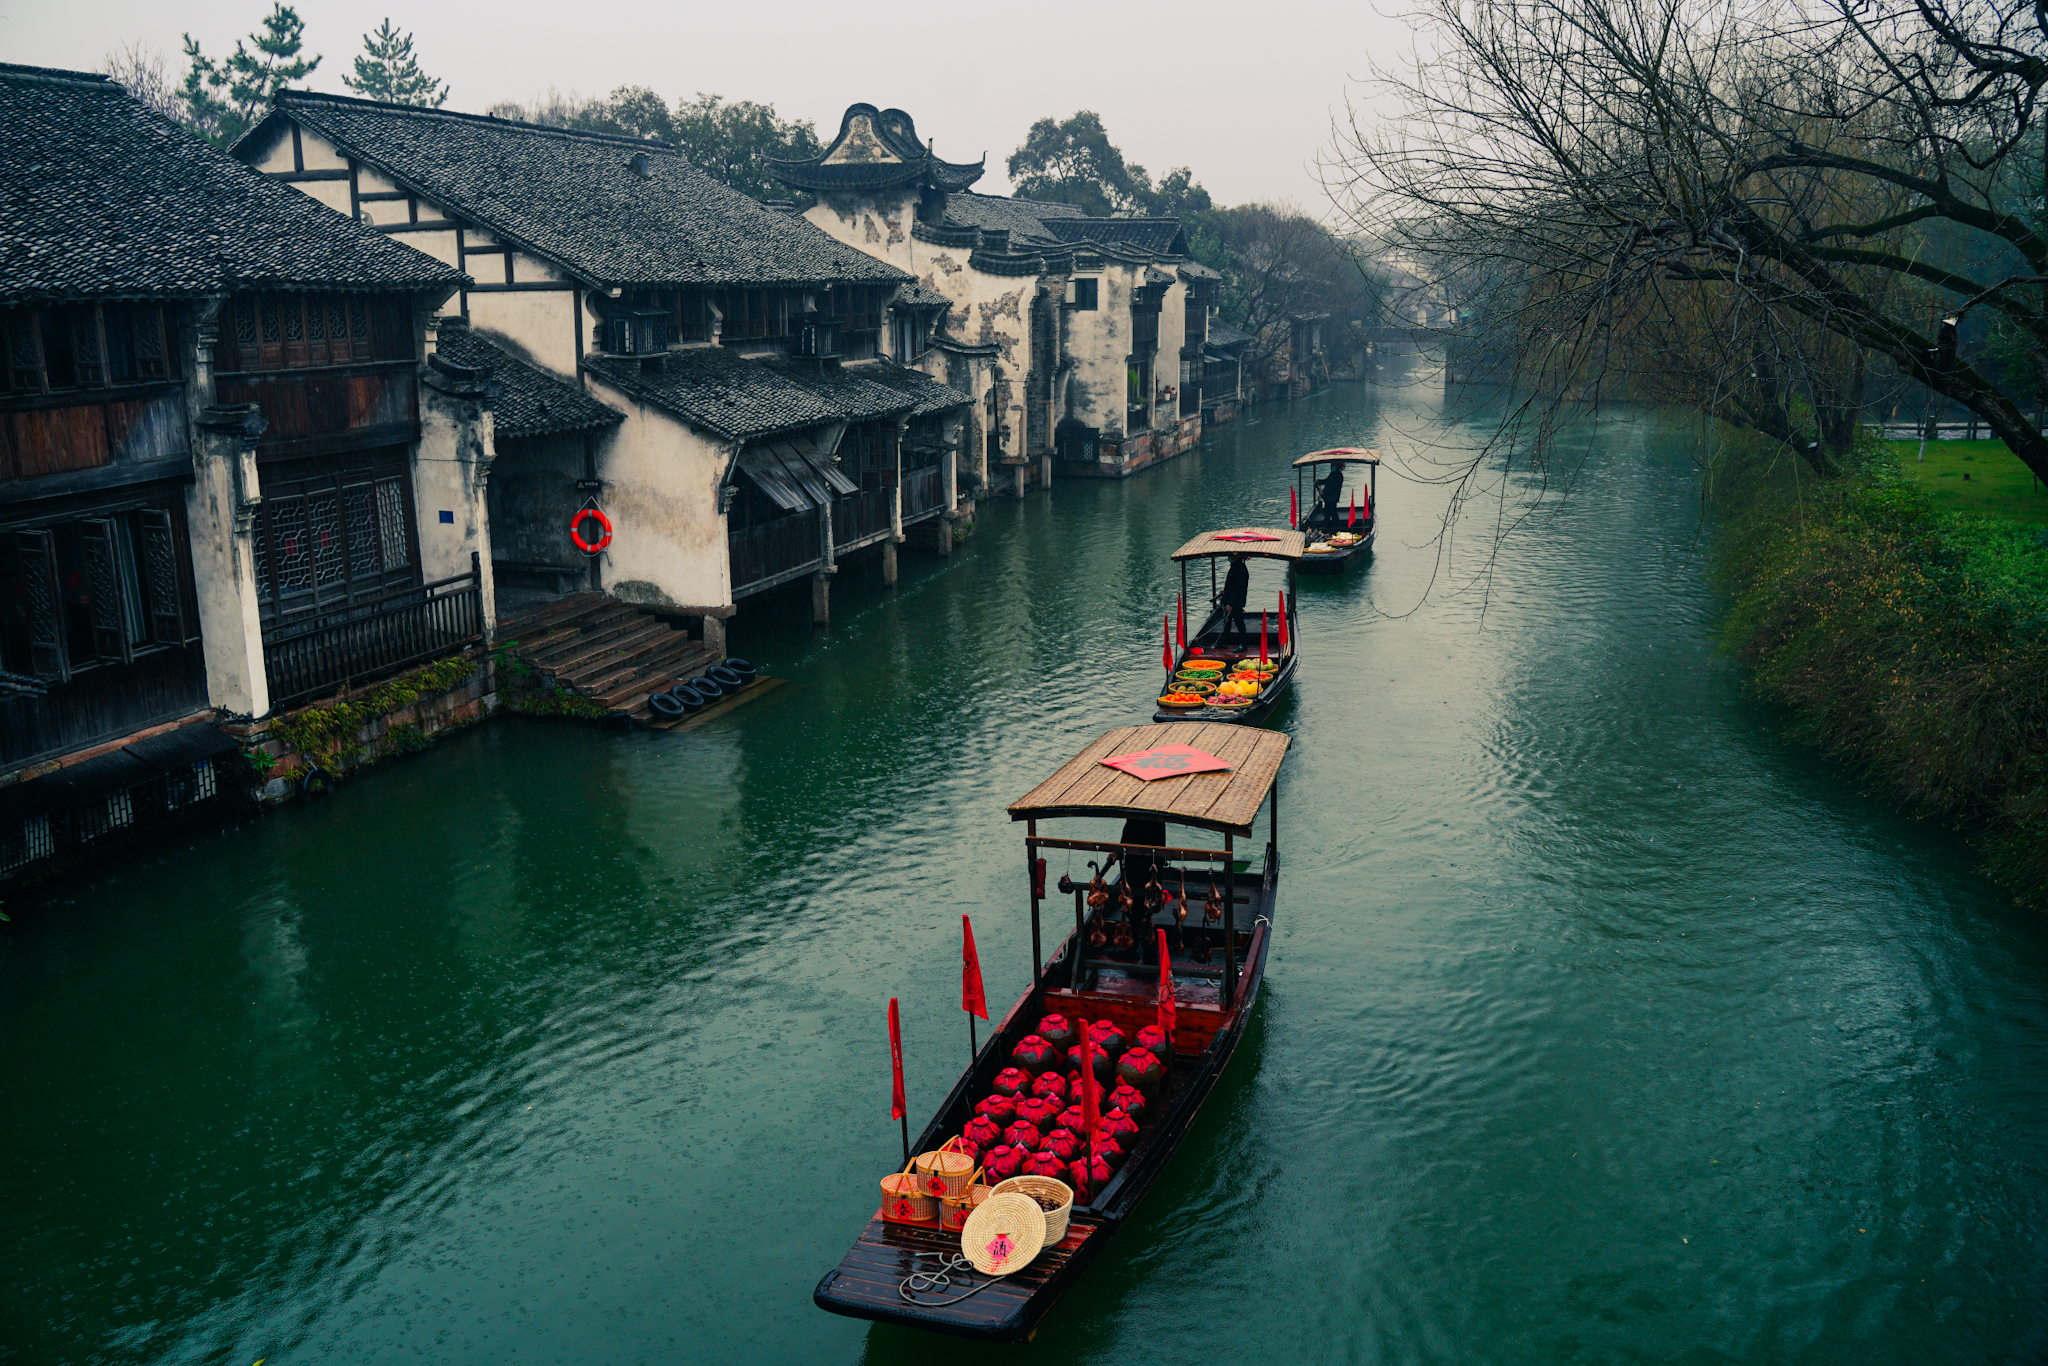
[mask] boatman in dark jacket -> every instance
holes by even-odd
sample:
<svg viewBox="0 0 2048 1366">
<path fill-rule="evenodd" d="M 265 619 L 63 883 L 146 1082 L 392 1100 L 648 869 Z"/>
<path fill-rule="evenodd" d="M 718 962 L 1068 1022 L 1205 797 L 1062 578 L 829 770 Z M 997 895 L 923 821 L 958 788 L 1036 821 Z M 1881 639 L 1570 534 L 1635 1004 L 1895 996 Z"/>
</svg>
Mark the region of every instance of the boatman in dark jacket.
<svg viewBox="0 0 2048 1366">
<path fill-rule="evenodd" d="M 1234 630 L 1241 640 L 1247 635 L 1244 613 L 1248 596 L 1249 584 L 1248 557 L 1241 552 L 1230 556 L 1231 562 L 1218 601 L 1226 614 L 1221 628 L 1226 637 Z"/>
<path fill-rule="evenodd" d="M 1334 462 L 1330 473 L 1320 482 L 1317 502 L 1319 510 L 1328 513 L 1333 522 L 1339 515 L 1339 505 L 1343 497 L 1345 481 L 1345 467 L 1343 462 Z"/>
</svg>

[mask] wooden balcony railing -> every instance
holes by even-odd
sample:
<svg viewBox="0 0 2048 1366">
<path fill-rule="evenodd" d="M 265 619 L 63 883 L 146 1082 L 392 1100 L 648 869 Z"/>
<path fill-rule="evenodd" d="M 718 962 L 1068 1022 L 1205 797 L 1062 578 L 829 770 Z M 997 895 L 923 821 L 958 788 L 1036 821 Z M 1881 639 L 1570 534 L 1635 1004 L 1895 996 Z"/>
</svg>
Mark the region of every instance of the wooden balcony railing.
<svg viewBox="0 0 2048 1366">
<path fill-rule="evenodd" d="M 938 465 L 906 472 L 902 475 L 902 516 L 906 522 L 938 509 L 942 506 L 944 490 L 943 468 Z"/>
<path fill-rule="evenodd" d="M 848 545 L 887 530 L 891 525 L 894 491 L 888 488 L 878 488 L 845 495 L 832 504 L 832 517 L 835 548 Z"/>
<path fill-rule="evenodd" d="M 480 568 L 474 558 L 468 574 L 406 588 L 308 620 L 279 625 L 266 630 L 264 652 L 273 709 L 290 706 L 324 692 L 346 689 L 485 640 Z"/>
<path fill-rule="evenodd" d="M 732 591 L 736 597 L 768 587 L 822 560 L 820 532 L 816 510 L 793 513 L 728 535 Z"/>
</svg>

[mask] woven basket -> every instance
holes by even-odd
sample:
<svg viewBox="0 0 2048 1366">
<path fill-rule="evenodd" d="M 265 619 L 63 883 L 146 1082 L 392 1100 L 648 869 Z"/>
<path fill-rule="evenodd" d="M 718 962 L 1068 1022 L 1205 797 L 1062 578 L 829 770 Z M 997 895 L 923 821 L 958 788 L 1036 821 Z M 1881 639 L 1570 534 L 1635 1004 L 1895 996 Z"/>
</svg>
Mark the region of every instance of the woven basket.
<svg viewBox="0 0 2048 1366">
<path fill-rule="evenodd" d="M 1043 1211 L 1030 1196 L 1016 1192 L 993 1194 L 971 1213 L 961 1235 L 962 1250 L 976 1270 L 988 1276 L 1006 1275 L 1028 1266 L 1045 1244 L 1046 1224 Z"/>
<path fill-rule="evenodd" d="M 957 1196 L 944 1198 L 940 1202 L 939 1225 L 942 1231 L 955 1232 L 961 1231 L 972 1212 L 992 1194 L 992 1188 L 978 1183 L 982 1171 L 977 1167 L 970 1182 Z"/>
<path fill-rule="evenodd" d="M 1055 1178 L 1032 1175 L 1021 1175 L 1001 1181 L 992 1191 L 997 1194 L 1015 1192 L 1030 1196 L 1044 1195 L 1061 1201 L 1057 1208 L 1045 1213 L 1046 1225 L 1045 1245 L 1052 1246 L 1064 1238 L 1072 1208 L 1074 1192 L 1068 1184 Z"/>
<path fill-rule="evenodd" d="M 970 1183 L 976 1170 L 975 1156 L 966 1147 L 964 1140 L 956 1136 L 947 1140 L 941 1148 L 921 1154 L 914 1160 L 913 1171 L 922 1179 L 925 1192 L 942 1200 L 957 1197 Z"/>
<path fill-rule="evenodd" d="M 887 1222 L 910 1224 L 929 1224 L 938 1216 L 938 1200 L 924 1190 L 922 1181 L 907 1164 L 904 1171 L 880 1178 L 883 1217 Z"/>
</svg>

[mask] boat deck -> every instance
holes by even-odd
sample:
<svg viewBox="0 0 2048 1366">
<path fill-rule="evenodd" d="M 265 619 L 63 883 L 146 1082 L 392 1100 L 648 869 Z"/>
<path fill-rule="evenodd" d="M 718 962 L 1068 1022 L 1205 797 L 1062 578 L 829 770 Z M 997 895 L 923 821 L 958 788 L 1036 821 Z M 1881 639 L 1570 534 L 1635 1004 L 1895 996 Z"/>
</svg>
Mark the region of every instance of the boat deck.
<svg viewBox="0 0 2048 1366">
<path fill-rule="evenodd" d="M 851 1316 L 912 1323 L 933 1330 L 982 1339 L 1019 1340 L 1027 1337 L 1053 1302 L 1094 1253 L 1105 1227 L 1076 1215 L 1060 1243 L 1044 1250 L 1026 1268 L 993 1281 L 972 1270 L 952 1273 L 952 1284 L 915 1297 L 928 1303 L 906 1304 L 898 1288 L 914 1272 L 938 1270 L 943 1256 L 960 1254 L 960 1234 L 931 1227 L 887 1223 L 878 1210 L 837 1268 L 825 1275 L 814 1292 L 814 1301 L 822 1308 Z M 982 1284 L 988 1287 L 955 1304 L 940 1304 Z"/>
</svg>

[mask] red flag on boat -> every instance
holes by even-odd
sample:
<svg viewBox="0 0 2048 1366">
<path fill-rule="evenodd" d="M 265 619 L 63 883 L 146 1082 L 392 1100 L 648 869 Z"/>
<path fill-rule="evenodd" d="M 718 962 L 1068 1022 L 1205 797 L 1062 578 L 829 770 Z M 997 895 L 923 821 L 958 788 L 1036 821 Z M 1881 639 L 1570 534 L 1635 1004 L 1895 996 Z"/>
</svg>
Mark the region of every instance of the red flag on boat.
<svg viewBox="0 0 2048 1366">
<path fill-rule="evenodd" d="M 1168 672 L 1172 671 L 1174 663 L 1173 657 L 1172 628 L 1171 613 L 1162 616 L 1163 658 L 1163 666 Z"/>
<path fill-rule="evenodd" d="M 962 1009 L 984 1020 L 989 1018 L 986 1004 L 983 980 L 975 941 L 969 916 L 962 914 L 964 939 L 962 991 Z"/>
<path fill-rule="evenodd" d="M 1299 517 L 1298 510 L 1298 489 L 1290 487 L 1290 516 L 1289 520 L 1290 528 L 1298 528 Z"/>
<path fill-rule="evenodd" d="M 1351 498 L 1347 518 L 1347 528 L 1355 527 L 1357 508 L 1357 499 L 1354 491 Z"/>
<path fill-rule="evenodd" d="M 1362 489 L 1358 493 L 1361 521 L 1370 521 L 1372 514 L 1369 491 Z"/>
<path fill-rule="evenodd" d="M 1278 636 L 1278 652 L 1284 655 L 1287 649 L 1287 596 L 1284 589 L 1279 591 Z"/>
<path fill-rule="evenodd" d="M 1176 618 L 1176 643 L 1179 648 L 1185 649 L 1186 643 L 1186 622 L 1185 599 L 1184 595 L 1177 595 Z"/>
<path fill-rule="evenodd" d="M 1170 1066 L 1176 1016 L 1176 1010 L 1168 942 L 1165 928 L 1157 928 L 1158 945 L 1159 975 L 1157 1010 L 1157 1023 L 1167 1040 L 1168 1057 L 1161 1058 L 1161 1062 Z"/>
<path fill-rule="evenodd" d="M 898 1004 L 897 998 L 892 998 L 889 1007 L 889 1025 L 892 1071 L 892 1118 L 904 1119 L 907 1113 Z"/>
<path fill-rule="evenodd" d="M 1090 1036 L 1089 1021 L 1084 1019 L 1079 1021 L 1082 1054 L 1080 1073 L 1081 1100 L 1085 1138 L 1092 1140 L 1100 1125 L 1099 1102 L 1099 1086 L 1093 1070 L 1094 1046 Z"/>
<path fill-rule="evenodd" d="M 1261 612 L 1261 629 L 1259 661 L 1263 664 L 1268 661 L 1268 613 Z"/>
</svg>

